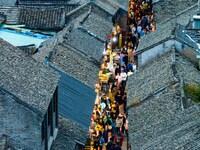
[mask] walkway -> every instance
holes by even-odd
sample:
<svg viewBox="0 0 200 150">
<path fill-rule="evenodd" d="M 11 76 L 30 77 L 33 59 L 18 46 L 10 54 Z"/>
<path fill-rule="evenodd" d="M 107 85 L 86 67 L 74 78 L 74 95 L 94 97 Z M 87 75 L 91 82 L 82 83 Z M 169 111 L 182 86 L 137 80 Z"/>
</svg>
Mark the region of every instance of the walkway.
<svg viewBox="0 0 200 150">
<path fill-rule="evenodd" d="M 155 24 L 153 18 L 152 7 L 152 3 L 144 0 L 131 0 L 129 5 L 127 22 L 123 22 L 124 18 L 120 19 L 118 23 L 115 23 L 113 27 L 112 32 L 108 37 L 108 39 L 105 44 L 105 48 L 103 53 L 103 57 L 100 68 L 98 81 L 96 84 L 96 88 L 95 92 L 97 93 L 94 109 L 91 119 L 89 131 L 88 146 L 84 149 L 97 150 L 124 150 L 128 149 L 128 116 L 126 109 L 127 99 L 126 95 L 127 91 L 126 83 L 128 76 L 133 74 L 136 70 L 137 62 L 136 51 L 140 38 L 146 34 L 155 30 Z M 123 23 L 127 23 L 127 29 L 121 29 L 120 26 L 124 26 Z"/>
</svg>

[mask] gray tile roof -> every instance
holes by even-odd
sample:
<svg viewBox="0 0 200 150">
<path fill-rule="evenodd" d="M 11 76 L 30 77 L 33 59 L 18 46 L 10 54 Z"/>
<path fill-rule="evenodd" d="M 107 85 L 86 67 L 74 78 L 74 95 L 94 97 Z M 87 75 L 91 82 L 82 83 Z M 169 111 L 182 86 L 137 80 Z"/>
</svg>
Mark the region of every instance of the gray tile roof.
<svg viewBox="0 0 200 150">
<path fill-rule="evenodd" d="M 168 149 L 199 149 L 200 147 L 199 143 L 200 141 L 199 137 L 200 133 L 200 128 L 199 124 L 200 122 L 199 120 L 200 110 L 199 106 L 194 105 L 183 111 L 180 110 L 178 103 L 175 102 L 180 100 L 173 98 L 177 96 L 171 88 L 162 92 L 163 93 L 157 96 L 160 98 L 155 98 L 135 108 L 128 111 L 135 114 L 130 116 L 129 117 L 129 142 L 135 150 L 144 149 L 148 150 L 155 149 L 165 150 Z M 167 92 L 166 95 L 164 92 Z"/>
<path fill-rule="evenodd" d="M 170 22 L 167 23 L 153 32 L 151 33 L 149 33 L 143 36 L 140 41 L 137 49 L 138 53 L 142 52 L 142 51 L 147 49 L 156 45 L 158 45 L 164 41 L 165 40 L 169 39 L 171 36 L 171 30 L 172 26 Z"/>
<path fill-rule="evenodd" d="M 77 4 L 82 5 L 87 3 L 89 1 L 87 0 L 69 0 L 68 3 L 69 4 Z"/>
<path fill-rule="evenodd" d="M 184 1 L 176 0 L 171 1 L 167 0 L 166 1 L 160 0 L 159 2 L 155 3 L 153 7 L 154 15 L 156 22 L 157 23 L 161 23 L 166 20 L 172 17 L 176 14 L 180 14 L 181 13 L 187 9 L 191 9 L 190 7 L 191 7 L 196 4 L 197 4 L 197 0 L 191 0 L 189 1 L 183 0 Z M 196 10 L 196 8 L 193 8 L 193 10 L 197 11 Z M 184 21 L 183 19 L 182 21 Z"/>
<path fill-rule="evenodd" d="M 45 56 L 49 56 L 50 53 L 55 52 L 55 54 L 50 57 L 49 61 L 50 67 L 56 70 L 61 74 L 61 78 L 58 86 L 59 102 L 59 113 L 63 116 L 73 120 L 85 128 L 89 128 L 89 122 L 93 109 L 94 102 L 96 94 L 94 88 L 96 82 L 99 69 L 95 64 L 96 60 L 92 59 L 82 51 L 76 48 L 73 48 L 66 43 L 67 39 L 65 38 L 69 31 L 70 27 L 66 27 L 61 31 L 54 37 L 48 41 L 47 40 L 39 50 L 39 52 L 34 55 L 34 58 L 43 63 Z M 89 71 L 89 76 L 88 74 Z"/>
<path fill-rule="evenodd" d="M 0 5 L 10 6 L 14 6 L 17 0 L 1 0 L 0 3 Z"/>
<path fill-rule="evenodd" d="M 2 15 L 6 16 L 6 22 L 4 23 L 9 24 L 17 24 L 18 20 L 18 19 L 20 12 L 19 8 L 18 8 L 15 6 L 0 6 L 0 14 L 4 14 Z"/>
<path fill-rule="evenodd" d="M 46 4 L 51 3 L 68 3 L 69 0 L 18 0 L 19 3 L 25 4 L 38 3 L 36 4 L 44 3 L 48 3 Z"/>
<path fill-rule="evenodd" d="M 92 8 L 92 10 L 89 16 L 84 22 L 82 25 L 83 28 L 89 32 L 97 36 L 104 41 L 108 40 L 107 39 L 107 36 L 111 33 L 112 27 L 112 17 L 102 13 L 101 11 L 96 10 Z M 100 25 L 101 23 L 101 27 Z"/>
<path fill-rule="evenodd" d="M 110 33 L 112 28 L 112 15 L 97 5 L 93 3 L 87 3 L 87 4 L 82 6 L 75 10 L 71 13 L 67 15 L 66 20 L 67 24 L 75 24 L 76 27 L 80 27 L 79 26 L 88 32 L 92 35 L 96 36 L 98 38 L 103 41 L 105 41 Z M 102 24 L 101 25 L 101 26 L 98 25 Z"/>
<path fill-rule="evenodd" d="M 172 66 L 172 60 L 173 54 L 170 50 L 170 52 L 166 53 L 161 56 L 159 56 L 151 61 L 144 65 L 139 72 L 129 78 L 129 82 L 128 85 L 130 89 L 134 89 L 134 91 L 130 91 L 129 94 L 129 98 L 132 100 L 138 97 L 142 99 L 144 99 L 155 92 L 164 87 L 178 81 L 174 78 L 178 78 L 177 77 L 174 72 L 174 70 Z M 176 53 L 176 57 L 175 65 L 177 72 L 178 76 L 182 76 L 183 74 L 184 82 L 187 84 L 191 82 L 194 82 L 200 84 L 200 73 L 197 69 L 195 65 L 190 60 L 178 53 Z"/>
<path fill-rule="evenodd" d="M 70 120 L 63 118 L 60 117 L 59 120 L 58 130 L 58 134 L 56 139 L 53 143 L 52 147 L 50 148 L 53 150 L 73 150 L 75 149 L 76 141 L 78 141 L 84 143 L 86 143 L 83 141 L 85 141 L 87 137 L 87 130 L 84 128 L 75 123 Z"/>
<path fill-rule="evenodd" d="M 66 46 L 65 43 L 62 43 L 62 45 L 58 45 L 55 47 L 56 51 L 56 53 L 50 61 L 53 65 L 59 68 L 64 71 L 64 72 L 73 76 L 77 79 L 81 81 L 85 84 L 94 89 L 94 85 L 96 84 L 96 79 L 97 81 L 98 75 L 99 67 L 98 67 L 86 57 L 82 56 L 74 50 L 71 48 Z M 88 75 L 88 72 L 90 72 L 90 75 Z"/>
<path fill-rule="evenodd" d="M 98 61 L 100 61 L 100 60 L 102 56 L 104 47 L 104 43 L 93 36 L 92 36 L 85 31 L 80 28 L 75 28 L 77 29 L 74 29 L 70 32 L 69 32 L 67 36 L 66 43 L 75 48 L 79 50 L 86 55 L 87 55 L 88 58 L 92 58 Z"/>
<path fill-rule="evenodd" d="M 159 44 L 166 40 L 171 38 L 171 34 L 172 28 L 176 23 L 177 21 L 177 25 L 176 27 L 182 26 L 186 26 L 189 22 L 193 14 L 194 15 L 196 12 L 196 4 L 195 6 L 188 8 L 190 9 L 185 9 L 185 10 L 178 14 L 177 13 L 177 17 L 175 17 L 169 18 L 164 21 L 160 23 L 158 23 L 156 27 L 157 27 L 156 31 L 146 35 L 142 37 L 137 50 L 138 52 L 139 53 L 149 48 Z M 183 31 L 180 32 L 179 28 L 177 28 L 176 33 L 175 39 L 181 40 L 183 43 L 184 41 L 181 34 L 180 36 L 179 34 Z M 186 41 L 185 43 L 187 43 Z M 188 44 L 190 44 L 189 42 Z M 150 39 L 152 40 L 149 40 Z"/>
<path fill-rule="evenodd" d="M 200 141 L 195 135 L 196 135 L 200 128 L 199 123 L 200 123 L 198 117 L 200 113 L 200 107 L 195 104 L 188 99 L 187 100 L 188 105 L 186 110 L 182 111 L 181 104 L 181 96 L 180 77 L 183 76 L 184 83 L 187 84 L 193 82 L 200 84 L 200 73 L 192 62 L 177 52 L 175 55 L 175 64 L 174 68 L 171 62 L 174 55 L 171 51 L 165 54 L 156 58 L 144 66 L 134 75 L 129 77 L 128 82 L 128 98 L 129 100 L 128 105 L 132 103 L 136 99 L 134 98 L 140 97 L 142 101 L 138 107 L 130 108 L 129 113 L 129 141 L 134 149 L 147 149 L 149 150 L 153 148 L 160 149 L 176 149 L 185 147 L 188 143 L 184 140 L 188 140 L 188 136 L 192 138 L 192 139 L 188 141 L 191 145 L 189 146 L 195 146 L 195 143 Z M 197 147 L 199 148 L 199 144 Z"/>
<path fill-rule="evenodd" d="M 44 117 L 39 115 L 27 107 L 21 104 L 16 96 L 13 95 L 8 92 L 0 87 L 0 122 L 1 126 L 0 131 L 0 135 L 4 134 L 9 136 L 6 138 L 8 138 L 7 145 L 12 146 L 16 149 L 22 148 L 27 149 L 35 149 L 39 147 L 40 143 L 37 142 L 40 141 L 41 135 L 40 136 L 41 131 L 40 126 L 44 118 Z M 3 150 L 2 147 L 1 150 Z"/>
<path fill-rule="evenodd" d="M 119 8 L 118 4 L 117 6 L 116 3 L 111 2 L 113 1 L 103 0 L 97 0 L 93 2 L 95 3 L 95 4 L 105 10 L 112 15 L 114 15 Z"/>
<path fill-rule="evenodd" d="M 72 23 L 74 24 L 78 24 L 79 26 L 79 22 L 81 22 L 87 15 L 90 11 L 91 5 L 90 7 L 90 3 L 85 3 L 87 4 L 84 4 L 72 11 L 68 14 L 66 16 L 66 23 L 67 25 Z M 84 13 L 84 17 L 82 17 L 83 15 Z"/>
<path fill-rule="evenodd" d="M 114 16 L 118 9 L 121 8 L 124 10 L 127 10 L 128 8 L 128 1 L 120 0 L 98 0 L 94 1 L 94 3 L 111 14 Z"/>
<path fill-rule="evenodd" d="M 54 72 L 48 68 L 47 68 L 41 64 L 37 63 L 35 60 L 30 57 L 26 56 L 22 51 L 8 43 L 0 39 L 1 46 L 0 51 L 1 55 L 0 56 L 1 61 L 0 70 L 1 80 L 0 84 L 1 88 L 2 88 L 8 91 L 14 95 L 19 98 L 20 102 L 29 106 L 40 113 L 40 115 L 44 115 L 48 107 L 50 101 L 52 97 L 58 82 L 59 76 Z"/>
<path fill-rule="evenodd" d="M 164 87 L 174 81 L 173 74 L 171 67 L 171 63 L 172 61 L 171 57 L 171 53 L 168 53 L 164 56 L 158 57 L 158 58 L 150 62 L 149 62 L 144 66 L 141 69 L 136 75 L 132 76 L 129 79 L 128 86 L 129 90 L 134 89 L 134 92 L 132 91 L 129 92 L 129 98 L 131 101 L 136 98 L 139 97 L 142 99 L 143 99 L 150 95 L 154 93 L 161 88 Z M 161 82 L 158 82 L 158 78 L 159 80 Z"/>
<path fill-rule="evenodd" d="M 82 6 L 68 14 L 66 18 L 68 27 L 69 26 L 73 25 L 72 29 L 73 28 L 71 32 L 69 32 L 66 36 L 66 43 L 82 52 L 88 56 L 99 61 L 102 55 L 103 47 L 104 49 L 104 42 L 106 38 L 110 32 L 112 27 L 112 21 L 111 23 L 112 17 L 111 19 L 112 16 L 101 8 L 92 3 L 88 3 L 87 5 Z M 98 25 L 101 24 L 101 26 Z"/>
<path fill-rule="evenodd" d="M 34 8 L 38 8 L 39 7 L 41 9 L 48 9 L 46 8 L 51 9 L 58 8 L 62 8 L 66 14 L 70 12 L 80 6 L 79 4 L 61 4 L 57 3 L 59 4 L 47 4 L 49 5 L 45 4 L 22 4 L 17 6 L 20 8 L 25 8 L 23 7 L 27 8 L 26 7 L 30 8 L 30 7 Z"/>
<path fill-rule="evenodd" d="M 113 1 L 108 1 L 114 3 L 116 5 L 117 5 L 125 10 L 129 9 L 128 8 L 128 4 L 129 5 L 128 1 L 124 0 L 111 0 Z"/>
<path fill-rule="evenodd" d="M 184 82 L 185 84 L 194 83 L 200 84 L 200 72 L 194 64 L 193 62 L 181 55 L 177 54 L 176 55 L 176 67 L 178 72 L 183 75 Z"/>
<path fill-rule="evenodd" d="M 25 27 L 35 29 L 62 29 L 64 25 L 65 21 L 65 14 L 64 9 L 60 8 L 45 8 L 41 9 L 40 7 L 36 8 L 30 7 L 25 7 L 20 9 L 20 13 L 18 21 L 18 24 L 25 24 Z"/>
</svg>

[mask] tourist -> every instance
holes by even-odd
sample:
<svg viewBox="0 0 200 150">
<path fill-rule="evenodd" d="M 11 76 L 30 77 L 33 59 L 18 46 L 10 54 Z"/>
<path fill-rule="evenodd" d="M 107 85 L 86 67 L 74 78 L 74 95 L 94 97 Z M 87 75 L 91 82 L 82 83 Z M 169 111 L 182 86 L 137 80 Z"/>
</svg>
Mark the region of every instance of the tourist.
<svg viewBox="0 0 200 150">
<path fill-rule="evenodd" d="M 114 142 L 114 138 L 112 137 L 111 137 L 109 142 L 107 143 L 106 150 L 114 150 L 115 146 Z"/>
<path fill-rule="evenodd" d="M 120 75 L 120 76 L 122 80 L 122 87 L 125 88 L 126 84 L 127 75 L 124 71 L 123 69 L 122 72 Z"/>
<path fill-rule="evenodd" d="M 123 115 L 119 114 L 115 122 L 116 124 L 116 132 L 118 133 L 119 132 L 121 127 L 122 127 L 123 119 L 122 121 L 122 116 Z"/>
<path fill-rule="evenodd" d="M 124 138 L 120 131 L 115 135 L 114 140 L 114 142 L 115 144 L 120 146 L 121 148 L 123 141 Z"/>
<path fill-rule="evenodd" d="M 129 71 L 134 72 L 133 67 L 133 63 L 132 60 L 129 64 L 128 62 L 127 69 L 128 67 L 128 73 Z"/>
</svg>

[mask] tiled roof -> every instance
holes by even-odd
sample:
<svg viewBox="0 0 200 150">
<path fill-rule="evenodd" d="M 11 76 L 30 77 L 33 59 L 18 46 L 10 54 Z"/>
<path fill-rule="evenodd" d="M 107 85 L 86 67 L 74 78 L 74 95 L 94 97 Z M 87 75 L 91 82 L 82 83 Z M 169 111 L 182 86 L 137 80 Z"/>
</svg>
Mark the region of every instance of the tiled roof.
<svg viewBox="0 0 200 150">
<path fill-rule="evenodd" d="M 175 82 L 177 82 L 175 78 L 176 78 L 176 75 L 174 74 L 174 70 L 172 66 L 172 60 L 173 55 L 171 51 L 167 53 L 166 53 L 161 56 L 159 56 L 146 64 L 141 69 L 138 73 L 130 78 L 129 84 L 129 88 L 134 90 L 129 92 L 129 96 L 132 100 L 138 97 L 142 99 L 144 99 L 155 92 L 164 87 Z M 179 76 L 183 75 L 184 81 L 187 84 L 191 82 L 194 82 L 200 84 L 200 73 L 197 69 L 196 67 L 190 60 L 178 53 L 176 53 L 175 62 L 176 71 Z"/>
<path fill-rule="evenodd" d="M 12 7 L 8 6 L 0 6 L 0 14 L 4 14 L 2 15 L 6 16 L 6 22 L 4 23 L 9 24 L 17 24 L 19 15 L 20 13 L 20 11 L 17 7 L 13 6 Z"/>
<path fill-rule="evenodd" d="M 0 122 L 1 126 L 0 131 L 0 135 L 4 134 L 7 135 L 7 143 L 6 143 L 8 147 L 12 146 L 16 149 L 18 149 L 22 147 L 25 149 L 33 149 L 37 147 L 41 143 L 37 143 L 37 139 L 38 139 L 42 136 L 38 135 L 42 132 L 38 127 L 42 122 L 45 116 L 41 116 L 36 113 L 25 106 L 20 103 L 19 102 L 17 97 L 11 94 L 0 87 L 0 119 L 1 117 Z M 1 147 L 0 145 L 0 147 L 1 150 L 6 150 Z"/>
<path fill-rule="evenodd" d="M 89 57 L 90 57 L 99 61 L 102 56 L 102 54 L 104 46 L 104 42 L 109 34 L 112 28 L 112 16 L 101 8 L 92 3 L 87 3 L 89 4 L 80 7 L 72 12 L 66 17 L 68 26 L 72 25 L 73 26 L 71 32 L 69 32 L 66 36 L 66 43 L 73 47 L 73 48 L 77 49 L 85 54 Z M 76 43 L 78 42 L 79 44 Z"/>
<path fill-rule="evenodd" d="M 120 7 L 126 10 L 127 10 L 128 6 L 128 1 L 120 0 L 111 0 L 113 1 L 110 0 L 110 2 L 115 3 Z"/>
<path fill-rule="evenodd" d="M 39 7 L 41 9 L 51 9 L 58 8 L 62 8 L 66 14 L 70 12 L 81 5 L 77 4 L 61 4 L 57 3 L 59 4 L 47 4 L 49 5 L 45 4 L 22 4 L 17 6 L 20 8 L 24 8 L 28 7 L 28 8 L 32 7 L 33 8 L 37 8 Z"/>
<path fill-rule="evenodd" d="M 161 23 L 166 20 L 174 16 L 175 15 L 177 15 L 181 13 L 187 9 L 191 9 L 192 6 L 196 4 L 197 4 L 197 0 L 192 0 L 188 1 L 184 0 L 183 1 L 177 0 L 169 1 L 171 0 L 162 1 L 164 0 L 160 0 L 156 3 L 155 3 L 153 7 L 154 15 L 156 22 L 157 23 Z M 194 11 L 196 11 L 196 8 L 193 8 Z M 184 21 L 186 20 L 181 20 Z"/>
<path fill-rule="evenodd" d="M 181 31 L 178 29 L 183 28 L 180 26 L 186 26 L 189 22 L 193 14 L 195 14 L 196 10 L 195 8 L 197 8 L 196 5 L 188 9 L 187 9 L 178 14 L 177 13 L 177 17 L 173 17 L 159 24 L 158 22 L 156 31 L 146 35 L 142 37 L 137 50 L 138 52 L 139 53 L 146 49 L 147 49 L 153 46 L 157 45 L 170 38 L 171 38 L 172 29 L 176 23 L 177 22 L 176 28 L 176 32 L 175 39 L 180 40 L 183 42 L 184 42 L 184 41 L 183 36 L 182 29 Z M 185 43 L 189 44 L 191 46 L 192 43 L 190 42 L 185 41 Z M 181 32 L 181 36 L 180 34 Z M 150 39 L 152 40 L 149 40 Z"/>
<path fill-rule="evenodd" d="M 14 95 L 18 98 L 20 103 L 37 112 L 41 115 L 44 115 L 48 107 L 50 101 L 52 97 L 58 82 L 59 76 L 54 72 L 48 68 L 47 68 L 41 64 L 37 63 L 35 60 L 30 57 L 26 56 L 21 50 L 4 41 L 0 39 L 1 46 L 0 51 L 1 55 L 0 56 L 1 61 L 0 70 L 0 87 L 4 89 L 13 95 Z"/>
<path fill-rule="evenodd" d="M 14 6 L 17 0 L 1 0 L 0 3 L 0 5 L 9 6 Z"/>
<path fill-rule="evenodd" d="M 60 44 L 62 45 L 58 45 L 55 47 L 56 53 L 50 60 L 51 63 L 55 66 L 59 68 L 64 71 L 64 72 L 73 76 L 77 79 L 81 81 L 93 89 L 94 89 L 94 86 L 96 83 L 97 76 L 99 69 L 91 60 L 84 56 L 81 56 L 81 54 L 77 52 L 68 46 L 64 43 Z M 88 75 L 88 72 L 90 72 L 90 75 Z"/>
<path fill-rule="evenodd" d="M 69 32 L 67 36 L 66 43 L 74 48 L 78 49 L 80 51 L 86 55 L 87 55 L 88 58 L 92 58 L 98 61 L 100 61 L 101 58 L 103 54 L 104 44 L 103 42 L 92 36 L 85 31 L 80 28 L 75 28 L 77 29 L 74 29 L 70 32 Z"/>
<path fill-rule="evenodd" d="M 77 141 L 80 142 L 84 143 L 87 137 L 87 130 L 84 128 L 75 123 L 70 120 L 63 118 L 60 117 L 59 119 L 58 130 L 58 134 L 56 139 L 53 143 L 52 147 L 50 148 L 53 150 L 64 150 L 62 149 L 69 150 L 75 150 L 75 146 Z"/>
<path fill-rule="evenodd" d="M 154 93 L 161 88 L 164 87 L 174 81 L 173 74 L 171 67 L 171 63 L 172 61 L 171 57 L 171 53 L 168 53 L 163 56 L 159 57 L 152 61 L 147 63 L 146 65 L 142 67 L 140 71 L 135 75 L 130 77 L 129 80 L 128 87 L 130 90 L 133 89 L 133 91 L 130 91 L 129 94 L 129 99 L 132 100 L 138 97 L 139 97 L 142 99 L 143 99 Z M 161 82 L 158 82 L 158 78 L 159 80 Z"/>
<path fill-rule="evenodd" d="M 99 1 L 94 1 L 95 4 L 105 10 L 112 15 L 114 15 L 119 8 L 118 4 L 117 6 L 116 3 L 112 3 L 111 1 L 105 0 L 97 0 Z"/>
<path fill-rule="evenodd" d="M 42 9 L 38 7 L 39 8 L 27 7 L 23 7 L 25 8 L 21 8 L 20 13 L 19 19 L 18 20 L 18 24 L 26 24 L 24 25 L 28 28 L 37 29 L 62 29 L 64 25 L 65 21 L 65 14 L 63 9 L 61 8 L 46 8 Z"/>
<path fill-rule="evenodd" d="M 50 3 L 68 3 L 69 0 L 18 0 L 18 3 L 23 4 L 35 4 L 38 3 L 36 4 Z"/>
<path fill-rule="evenodd" d="M 181 96 L 181 92 L 182 88 L 180 84 L 180 78 L 184 77 L 183 78 L 184 83 L 187 84 L 193 82 L 200 84 L 200 73 L 192 62 L 180 54 L 178 53 L 169 52 L 156 58 L 141 68 L 141 70 L 132 76 L 129 77 L 128 82 L 128 93 L 129 105 L 135 100 L 139 98 L 143 101 L 136 107 L 130 108 L 129 113 L 129 140 L 132 145 L 134 149 L 149 149 L 153 148 L 166 149 L 178 149 L 178 147 L 184 147 L 188 144 L 184 141 L 190 136 L 192 140 L 188 141 L 191 145 L 189 146 L 195 146 L 195 142 L 199 142 L 199 137 L 197 140 L 196 135 L 200 128 L 199 123 L 200 123 L 197 117 L 200 113 L 200 107 L 196 105 L 188 99 L 186 99 L 187 105 L 183 112 L 181 103 L 182 99 Z M 173 59 L 175 55 L 175 65 L 172 65 Z"/>
<path fill-rule="evenodd" d="M 165 40 L 171 37 L 171 32 L 172 26 L 170 22 L 167 23 L 153 32 L 151 33 L 149 33 L 142 37 L 140 41 L 137 49 L 138 53 L 141 51 L 142 51 L 149 48 L 150 47 L 157 45 L 158 45 Z"/>
<path fill-rule="evenodd" d="M 97 36 L 104 41 L 106 41 L 107 37 L 111 32 L 112 26 L 112 17 L 108 15 L 107 14 L 102 12 L 102 10 L 100 10 L 96 7 L 93 6 L 90 15 L 89 13 L 89 17 L 83 22 L 82 27 L 85 29 L 89 32 Z"/>
<path fill-rule="evenodd" d="M 30 5 L 28 6 L 37 4 L 39 5 L 43 4 L 47 6 L 50 5 L 54 4 L 57 5 L 62 5 L 73 4 L 82 5 L 88 2 L 88 0 L 18 0 L 19 4 L 18 2 L 18 5 Z"/>
</svg>

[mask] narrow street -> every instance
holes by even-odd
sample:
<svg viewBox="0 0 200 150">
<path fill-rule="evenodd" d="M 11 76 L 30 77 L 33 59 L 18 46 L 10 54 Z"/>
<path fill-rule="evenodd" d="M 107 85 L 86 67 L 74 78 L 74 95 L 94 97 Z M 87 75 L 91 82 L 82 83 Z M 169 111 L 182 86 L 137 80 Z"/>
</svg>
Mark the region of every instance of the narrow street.
<svg viewBox="0 0 200 150">
<path fill-rule="evenodd" d="M 126 85 L 128 81 L 128 76 L 133 75 L 137 70 L 137 61 L 136 50 L 141 37 L 148 33 L 155 31 L 155 23 L 153 19 L 152 6 L 152 2 L 140 1 L 135 1 L 133 0 L 129 2 L 128 14 L 121 13 L 121 15 L 116 14 L 113 20 L 113 27 L 111 32 L 105 44 L 104 50 L 102 50 L 103 55 L 100 68 L 99 75 L 98 73 L 99 78 L 96 84 L 96 88 L 95 92 L 97 93 L 93 112 L 90 123 L 89 131 L 89 135 L 85 149 L 89 150 L 121 150 L 119 149 L 125 150 L 129 149 L 128 136 L 128 127 L 127 98 L 127 89 Z"/>
</svg>

